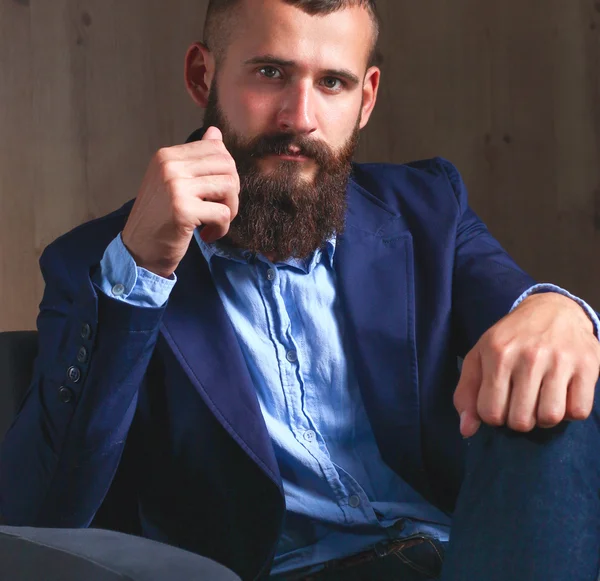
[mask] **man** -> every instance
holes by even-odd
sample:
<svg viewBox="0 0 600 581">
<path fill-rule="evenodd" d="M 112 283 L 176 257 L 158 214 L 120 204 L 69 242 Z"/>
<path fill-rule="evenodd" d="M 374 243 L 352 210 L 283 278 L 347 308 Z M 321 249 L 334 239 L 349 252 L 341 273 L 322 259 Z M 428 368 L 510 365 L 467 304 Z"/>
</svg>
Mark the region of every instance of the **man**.
<svg viewBox="0 0 600 581">
<path fill-rule="evenodd" d="M 367 123 L 377 98 L 380 70 L 370 65 L 378 30 L 373 0 L 212 0 L 207 15 L 205 41 L 189 47 L 184 74 L 189 95 L 206 110 L 205 127 L 183 145 L 162 149 L 154 156 L 134 204 L 74 230 L 48 247 L 40 262 L 47 283 L 39 319 L 40 351 L 32 387 L 1 449 L 0 511 L 8 525 L 117 528 L 188 549 L 225 564 L 245 579 L 371 579 L 397 581 L 438 578 L 445 551 L 444 581 L 596 579 L 600 554 L 598 419 L 593 403 L 600 362 L 597 316 L 585 303 L 550 285 L 538 285 L 515 265 L 468 206 L 465 188 L 455 167 L 439 158 L 403 166 L 351 164 L 359 132 Z M 465 359 L 459 383 L 456 357 Z"/>
</svg>

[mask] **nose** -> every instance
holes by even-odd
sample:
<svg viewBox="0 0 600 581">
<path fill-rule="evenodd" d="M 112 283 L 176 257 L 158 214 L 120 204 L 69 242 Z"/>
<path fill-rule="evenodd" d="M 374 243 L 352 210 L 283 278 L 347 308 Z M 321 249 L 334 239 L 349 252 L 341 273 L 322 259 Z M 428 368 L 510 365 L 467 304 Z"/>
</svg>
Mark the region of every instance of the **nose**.
<svg viewBox="0 0 600 581">
<path fill-rule="evenodd" d="M 279 128 L 282 132 L 307 135 L 317 130 L 316 119 L 314 88 L 311 83 L 307 83 L 296 84 L 287 88 L 278 116 L 278 122 Z"/>
</svg>

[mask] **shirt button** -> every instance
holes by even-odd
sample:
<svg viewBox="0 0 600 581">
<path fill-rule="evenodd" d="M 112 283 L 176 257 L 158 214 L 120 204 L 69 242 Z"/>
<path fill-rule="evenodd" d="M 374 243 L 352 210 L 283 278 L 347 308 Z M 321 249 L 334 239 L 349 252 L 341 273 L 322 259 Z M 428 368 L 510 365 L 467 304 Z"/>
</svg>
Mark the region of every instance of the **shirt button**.
<svg viewBox="0 0 600 581">
<path fill-rule="evenodd" d="M 274 269 L 269 269 L 267 272 L 267 278 L 269 281 L 273 281 L 275 278 L 276 274 Z"/>
<path fill-rule="evenodd" d="M 293 350 L 291 350 L 287 352 L 286 357 L 289 362 L 293 363 L 297 361 L 298 359 L 297 352 Z"/>
<path fill-rule="evenodd" d="M 309 430 L 304 433 L 304 439 L 309 442 L 313 442 L 314 441 L 316 437 L 316 433 L 314 431 L 310 430 Z"/>
<path fill-rule="evenodd" d="M 349 497 L 348 502 L 351 508 L 357 508 L 360 504 L 360 500 L 359 496 L 355 495 L 353 495 Z"/>
<path fill-rule="evenodd" d="M 67 371 L 67 377 L 74 383 L 80 382 L 79 381 L 81 377 L 81 373 L 80 369 L 74 366 L 71 366 Z"/>
<path fill-rule="evenodd" d="M 63 386 L 59 389 L 58 393 L 60 401 L 65 404 L 71 402 L 73 398 L 73 392 L 68 388 L 64 386 Z"/>
<path fill-rule="evenodd" d="M 120 283 L 116 284 L 112 287 L 112 294 L 115 296 L 121 296 L 125 293 L 125 288 L 123 284 Z"/>
</svg>

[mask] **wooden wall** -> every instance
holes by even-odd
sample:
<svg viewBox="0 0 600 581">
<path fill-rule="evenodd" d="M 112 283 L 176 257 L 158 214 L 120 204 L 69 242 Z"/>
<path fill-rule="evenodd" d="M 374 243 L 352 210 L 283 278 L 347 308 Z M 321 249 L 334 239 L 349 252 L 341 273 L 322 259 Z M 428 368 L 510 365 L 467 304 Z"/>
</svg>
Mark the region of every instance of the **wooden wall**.
<svg viewBox="0 0 600 581">
<path fill-rule="evenodd" d="M 378 0 L 385 25 L 380 49 L 384 75 L 378 108 L 361 142 L 359 159 L 399 162 L 441 154 L 458 165 L 469 188 L 472 205 L 518 262 L 537 279 L 556 281 L 600 308 L 600 273 L 595 260 L 600 244 L 600 2 L 596 0 L 511 0 L 484 2 L 476 0 Z M 182 142 L 201 122 L 201 113 L 188 99 L 182 83 L 183 57 L 189 42 L 200 39 L 206 0 L 0 0 L 0 331 L 33 327 L 43 287 L 36 262 L 43 248 L 57 236 L 84 221 L 108 212 L 135 195 L 147 164 L 156 148 Z"/>
</svg>

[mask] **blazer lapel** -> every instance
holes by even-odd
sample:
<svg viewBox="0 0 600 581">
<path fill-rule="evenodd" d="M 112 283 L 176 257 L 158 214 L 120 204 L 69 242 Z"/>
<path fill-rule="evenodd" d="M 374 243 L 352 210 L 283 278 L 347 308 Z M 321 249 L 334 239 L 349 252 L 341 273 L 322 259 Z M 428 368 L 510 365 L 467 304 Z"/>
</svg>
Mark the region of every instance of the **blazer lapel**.
<svg viewBox="0 0 600 581">
<path fill-rule="evenodd" d="M 280 489 L 281 481 L 274 453 L 250 375 L 234 331 L 215 287 L 207 264 L 195 241 L 191 241 L 190 247 L 176 272 L 178 281 L 173 290 L 164 316 L 162 332 L 192 383 L 214 415 L 237 442 L 261 467 Z"/>
<path fill-rule="evenodd" d="M 348 190 L 348 212 L 345 232 L 339 237 L 335 255 L 338 284 L 355 358 L 354 363 L 364 401 L 382 456 L 388 465 L 413 486 L 422 490 L 425 485 L 422 464 L 419 401 L 415 329 L 414 273 L 412 236 L 404 219 L 352 180 Z"/>
<path fill-rule="evenodd" d="M 346 231 L 339 237 L 335 257 L 339 293 L 344 307 L 356 371 L 366 409 L 384 460 L 412 486 L 424 492 L 426 487 L 422 458 L 417 360 L 415 334 L 414 270 L 412 236 L 403 217 L 361 187 L 351 179 L 348 188 L 348 209 Z M 268 433 L 242 353 L 203 256 L 196 244 L 192 243 L 177 271 L 178 283 L 173 289 L 163 324 L 164 335 L 195 387 L 218 419 L 234 438 L 281 488 L 281 480 Z M 200 139 L 205 131 L 201 128 L 189 136 L 187 143 Z"/>
</svg>

